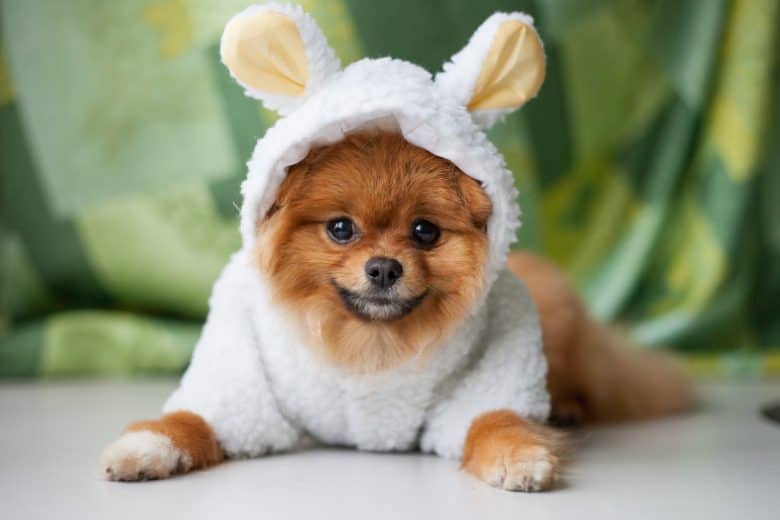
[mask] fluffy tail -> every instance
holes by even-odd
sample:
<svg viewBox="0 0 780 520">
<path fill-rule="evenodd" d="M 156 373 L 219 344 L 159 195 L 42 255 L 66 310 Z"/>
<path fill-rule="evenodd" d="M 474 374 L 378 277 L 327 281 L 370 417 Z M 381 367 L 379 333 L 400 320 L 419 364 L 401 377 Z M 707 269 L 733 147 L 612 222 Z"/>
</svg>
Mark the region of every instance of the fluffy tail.
<svg viewBox="0 0 780 520">
<path fill-rule="evenodd" d="M 518 276 L 524 280 L 535 302 L 541 323 L 545 350 L 549 364 L 548 387 L 553 401 L 553 419 L 562 424 L 629 420 L 655 417 L 680 412 L 691 406 L 693 402 L 692 386 L 681 363 L 669 354 L 637 348 L 619 331 L 596 322 L 590 318 L 584 305 L 567 281 L 565 275 L 549 263 L 529 253 L 512 253 L 507 266 Z"/>
<path fill-rule="evenodd" d="M 579 352 L 579 367 L 570 367 L 578 373 L 580 399 L 584 409 L 584 419 L 589 422 L 634 420 L 656 417 L 678 413 L 691 407 L 694 399 L 691 382 L 681 362 L 669 353 L 643 350 L 634 345 L 620 332 L 589 320 Z"/>
</svg>

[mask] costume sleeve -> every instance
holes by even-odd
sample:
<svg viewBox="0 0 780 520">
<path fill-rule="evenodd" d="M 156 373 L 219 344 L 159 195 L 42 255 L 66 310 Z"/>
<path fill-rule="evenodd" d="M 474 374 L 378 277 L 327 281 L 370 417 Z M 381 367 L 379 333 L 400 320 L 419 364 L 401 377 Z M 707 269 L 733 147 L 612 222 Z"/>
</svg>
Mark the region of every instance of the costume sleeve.
<svg viewBox="0 0 780 520">
<path fill-rule="evenodd" d="M 164 407 L 164 411 L 187 410 L 200 415 L 211 425 L 222 448 L 231 457 L 254 456 L 270 451 L 281 451 L 294 446 L 300 435 L 279 412 L 264 372 L 255 333 L 248 310 L 246 295 L 253 285 L 250 277 L 254 275 L 243 253 L 236 253 L 217 281 L 210 299 L 210 310 L 200 338 L 197 344 L 189 367 L 182 379 L 179 387 L 170 397 Z"/>
<path fill-rule="evenodd" d="M 487 324 L 467 368 L 452 381 L 446 394 L 441 396 L 429 410 L 421 437 L 421 450 L 452 458 L 460 458 L 466 435 L 473 419 L 484 413 L 499 409 L 510 409 L 529 420 L 542 421 L 547 419 L 550 406 L 546 383 L 547 364 L 542 350 L 541 333 L 535 308 L 525 285 L 506 269 L 498 277 L 487 298 Z"/>
</svg>

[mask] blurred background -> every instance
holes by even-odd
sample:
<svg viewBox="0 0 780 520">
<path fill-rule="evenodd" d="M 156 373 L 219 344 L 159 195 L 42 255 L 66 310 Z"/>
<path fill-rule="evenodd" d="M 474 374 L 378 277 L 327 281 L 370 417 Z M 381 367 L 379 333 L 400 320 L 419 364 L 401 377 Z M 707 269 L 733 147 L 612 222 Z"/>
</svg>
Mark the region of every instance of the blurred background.
<svg viewBox="0 0 780 520">
<path fill-rule="evenodd" d="M 780 376 L 780 38 L 780 3 L 775 0 L 391 0 L 307 0 L 298 2 L 316 18 L 342 62 L 387 55 L 410 60 L 435 73 L 492 11 L 521 9 L 533 15 L 546 45 L 548 73 L 540 96 L 490 132 L 516 176 L 524 214 L 518 247 L 540 251 L 566 268 L 597 316 L 622 323 L 636 339 L 652 346 L 669 345 L 686 354 L 694 372 L 717 377 Z M 2 212 L 0 223 L 0 377 L 177 373 L 185 367 L 205 315 L 211 284 L 240 241 L 237 226 L 239 188 L 252 147 L 275 119 L 233 83 L 218 57 L 219 36 L 230 16 L 250 3 L 246 0 L 3 0 L 0 45 L 0 169 Z"/>
</svg>

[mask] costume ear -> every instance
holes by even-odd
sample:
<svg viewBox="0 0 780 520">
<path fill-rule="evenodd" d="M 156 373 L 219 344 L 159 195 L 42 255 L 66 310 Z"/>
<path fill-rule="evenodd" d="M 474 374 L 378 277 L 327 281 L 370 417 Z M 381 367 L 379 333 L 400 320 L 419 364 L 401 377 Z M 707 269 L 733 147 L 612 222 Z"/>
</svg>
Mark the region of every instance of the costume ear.
<svg viewBox="0 0 780 520">
<path fill-rule="evenodd" d="M 285 115 L 292 111 L 323 84 L 327 79 L 339 71 L 340 65 L 322 32 L 313 19 L 298 6 L 268 4 L 260 6 L 254 5 L 236 15 L 227 23 L 221 39 L 221 58 L 235 80 L 244 87 L 248 96 L 261 100 L 266 107 Z"/>
<path fill-rule="evenodd" d="M 476 123 L 486 129 L 492 126 L 497 119 L 517 109 L 537 94 L 544 79 L 545 71 L 545 60 L 542 42 L 533 26 L 533 18 L 521 13 L 496 13 L 488 18 L 475 32 L 466 46 L 446 63 L 443 71 L 436 76 L 436 84 L 447 94 L 454 97 L 458 103 L 467 107 Z"/>
</svg>

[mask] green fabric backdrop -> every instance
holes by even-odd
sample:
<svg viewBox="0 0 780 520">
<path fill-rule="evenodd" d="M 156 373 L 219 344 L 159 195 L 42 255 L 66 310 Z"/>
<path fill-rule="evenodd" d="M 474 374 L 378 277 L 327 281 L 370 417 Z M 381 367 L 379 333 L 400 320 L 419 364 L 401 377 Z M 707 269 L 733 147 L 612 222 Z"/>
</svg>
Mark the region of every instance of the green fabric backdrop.
<svg viewBox="0 0 780 520">
<path fill-rule="evenodd" d="M 366 56 L 390 55 L 414 61 L 433 71 L 462 46 L 479 23 L 494 10 L 524 10 L 534 15 L 546 44 L 548 75 L 540 97 L 490 132 L 516 175 L 525 216 L 519 246 L 542 251 L 565 267 L 600 318 L 622 321 L 636 338 L 650 345 L 671 345 L 691 355 L 693 367 L 710 374 L 780 374 L 780 79 L 778 73 L 780 3 L 775 0 L 536 0 L 516 1 L 430 0 L 308 0 L 301 3 L 315 16 L 344 64 Z M 2 187 L 0 298 L 0 376 L 179 372 L 186 364 L 206 310 L 209 288 L 229 254 L 239 246 L 237 223 L 238 187 L 254 143 L 274 118 L 240 92 L 218 60 L 218 40 L 225 21 L 248 1 L 150 0 L 107 2 L 100 0 L 7 0 L 2 3 L 2 41 L 0 49 L 0 107 Z"/>
</svg>

